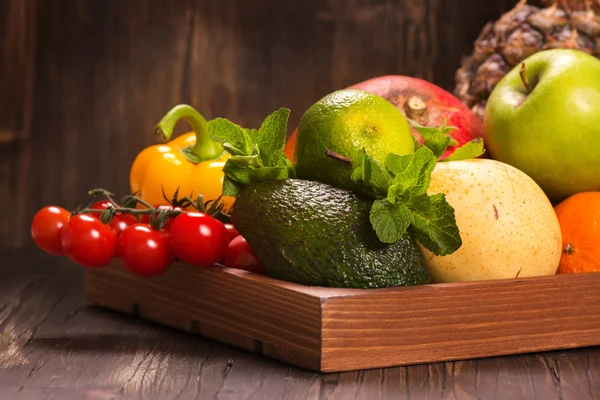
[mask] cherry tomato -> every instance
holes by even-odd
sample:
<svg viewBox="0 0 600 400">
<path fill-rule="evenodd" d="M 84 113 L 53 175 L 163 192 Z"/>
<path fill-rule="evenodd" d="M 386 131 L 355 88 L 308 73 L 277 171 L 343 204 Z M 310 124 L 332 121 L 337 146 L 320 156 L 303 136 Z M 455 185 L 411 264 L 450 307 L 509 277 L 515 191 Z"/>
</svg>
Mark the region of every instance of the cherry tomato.
<svg viewBox="0 0 600 400">
<path fill-rule="evenodd" d="M 117 212 L 113 218 L 107 225 L 111 227 L 115 232 L 118 236 L 129 226 L 135 224 L 139 222 L 135 216 L 131 214 L 124 214 L 121 212 Z M 95 203 L 90 207 L 91 209 L 104 210 L 110 207 L 115 207 L 110 201 L 106 200 L 102 200 Z M 100 213 L 90 213 L 90 214 L 100 219 Z"/>
<path fill-rule="evenodd" d="M 85 214 L 77 214 L 69 219 L 62 229 L 61 240 L 65 255 L 75 263 L 84 267 L 97 268 L 105 266 L 116 256 L 117 250 L 117 236 L 114 230 L 110 227 L 104 224 L 97 218 L 93 216 Z"/>
<path fill-rule="evenodd" d="M 93 209 L 100 210 L 104 210 L 110 207 L 113 207 L 113 204 L 108 200 L 100 200 L 93 204 L 90 208 Z M 89 213 L 96 216 L 98 216 L 101 214 L 97 213 Z"/>
<path fill-rule="evenodd" d="M 61 232 L 64 225 L 69 219 L 71 213 L 63 208 L 55 206 L 47 206 L 38 211 L 32 220 L 31 231 L 32 238 L 38 247 L 50 254 L 58 256 L 63 255 L 63 250 L 61 240 Z"/>
<path fill-rule="evenodd" d="M 155 205 L 154 207 L 158 209 L 159 210 L 165 210 L 169 211 L 173 210 L 178 211 L 182 211 L 184 210 L 180 207 L 174 207 L 170 205 Z M 142 214 L 140 220 L 141 224 L 142 223 L 150 224 L 150 215 L 146 214 Z M 169 217 L 167 222 L 163 228 L 164 228 L 168 229 L 173 221 L 176 217 Z"/>
<path fill-rule="evenodd" d="M 266 274 L 266 270 L 243 236 L 239 235 L 232 240 L 229 244 L 225 260 L 225 266 L 232 268 L 242 269 L 257 273 Z"/>
<path fill-rule="evenodd" d="M 116 214 L 113 218 L 107 225 L 113 229 L 118 236 L 129 226 L 139 223 L 136 217 L 130 214 Z"/>
<path fill-rule="evenodd" d="M 138 223 L 127 227 L 119 236 L 118 247 L 118 255 L 122 262 L 125 268 L 135 274 L 143 276 L 152 276 L 160 274 L 168 270 L 174 261 L 174 256 L 169 247 L 169 233 L 166 229 L 156 230 L 152 229 L 149 224 Z"/>
<path fill-rule="evenodd" d="M 199 212 L 187 212 L 176 217 L 171 224 L 170 228 L 171 242 L 171 248 L 176 257 L 183 262 L 198 267 L 207 267 L 215 264 L 224 258 L 229 241 L 229 237 L 223 223 L 207 214 Z"/>
<path fill-rule="evenodd" d="M 235 228 L 233 224 L 227 223 L 225 225 L 229 238 L 230 241 L 234 238 L 240 235 L 236 228 Z"/>
</svg>

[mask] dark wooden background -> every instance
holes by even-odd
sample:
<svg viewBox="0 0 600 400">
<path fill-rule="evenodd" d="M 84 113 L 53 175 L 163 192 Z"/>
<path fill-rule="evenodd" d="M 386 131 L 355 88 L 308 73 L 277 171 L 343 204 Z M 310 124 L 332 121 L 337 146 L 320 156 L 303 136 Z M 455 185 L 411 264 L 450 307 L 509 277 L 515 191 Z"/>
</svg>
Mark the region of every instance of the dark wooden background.
<svg viewBox="0 0 600 400">
<path fill-rule="evenodd" d="M 483 25 L 513 7 L 518 0 L 251 0 L 0 0 L 0 248 L 21 247 L 30 243 L 29 228 L 32 215 L 43 205 L 54 204 L 72 208 L 87 201 L 86 190 L 102 186 L 123 195 L 128 189 L 128 169 L 138 151 L 154 142 L 153 126 L 170 107 L 183 102 L 193 105 L 207 118 L 222 116 L 248 126 L 257 126 L 268 113 L 281 106 L 292 108 L 290 130 L 310 104 L 329 92 L 378 75 L 401 74 L 425 78 L 451 91 L 461 56 L 471 53 L 473 42 Z"/>
</svg>

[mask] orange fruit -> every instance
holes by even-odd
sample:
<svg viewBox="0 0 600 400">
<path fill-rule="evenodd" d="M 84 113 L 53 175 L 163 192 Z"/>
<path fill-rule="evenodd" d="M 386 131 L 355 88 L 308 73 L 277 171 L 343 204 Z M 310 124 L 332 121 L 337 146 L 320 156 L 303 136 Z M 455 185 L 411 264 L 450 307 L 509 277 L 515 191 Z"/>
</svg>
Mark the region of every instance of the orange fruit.
<svg viewBox="0 0 600 400">
<path fill-rule="evenodd" d="M 557 273 L 561 274 L 570 273 L 593 272 L 600 272 L 600 192 L 581 192 L 567 198 L 554 207 L 560 224 L 562 237 L 562 253 L 559 267 Z"/>
</svg>

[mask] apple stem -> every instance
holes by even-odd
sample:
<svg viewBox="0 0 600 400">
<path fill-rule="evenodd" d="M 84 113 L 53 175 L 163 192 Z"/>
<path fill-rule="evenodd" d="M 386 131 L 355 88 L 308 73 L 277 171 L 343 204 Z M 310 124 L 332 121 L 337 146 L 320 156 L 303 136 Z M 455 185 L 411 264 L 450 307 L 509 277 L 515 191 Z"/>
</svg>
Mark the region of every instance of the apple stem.
<svg viewBox="0 0 600 400">
<path fill-rule="evenodd" d="M 526 67 L 525 63 L 522 63 L 521 65 L 520 72 L 520 76 L 523 83 L 528 94 L 531 93 L 532 90 L 528 78 L 527 80 L 526 71 Z"/>
<path fill-rule="evenodd" d="M 339 153 L 333 151 L 329 149 L 326 149 L 325 152 L 326 157 L 328 157 L 341 162 L 345 163 L 349 165 L 352 165 L 352 159 L 345 156 Z"/>
</svg>

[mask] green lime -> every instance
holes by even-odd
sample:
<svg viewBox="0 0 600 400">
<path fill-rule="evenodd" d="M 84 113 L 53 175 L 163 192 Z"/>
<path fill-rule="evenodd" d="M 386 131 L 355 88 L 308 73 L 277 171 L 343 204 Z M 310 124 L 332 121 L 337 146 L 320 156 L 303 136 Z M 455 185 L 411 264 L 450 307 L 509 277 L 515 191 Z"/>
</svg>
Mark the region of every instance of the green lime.
<svg viewBox="0 0 600 400">
<path fill-rule="evenodd" d="M 294 158 L 298 178 L 308 180 L 318 181 L 342 188 L 352 189 L 351 170 L 348 164 L 327 156 L 326 151 L 333 152 L 352 159 L 362 147 L 372 157 L 382 163 L 389 153 L 408 154 L 414 152 L 414 142 L 409 123 L 393 104 L 378 95 L 356 89 L 344 89 L 332 93 L 324 97 L 310 107 L 301 118 L 298 127 Z"/>
</svg>

